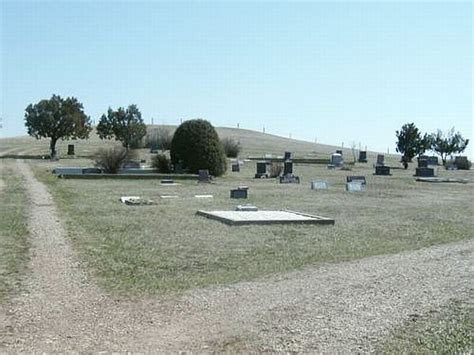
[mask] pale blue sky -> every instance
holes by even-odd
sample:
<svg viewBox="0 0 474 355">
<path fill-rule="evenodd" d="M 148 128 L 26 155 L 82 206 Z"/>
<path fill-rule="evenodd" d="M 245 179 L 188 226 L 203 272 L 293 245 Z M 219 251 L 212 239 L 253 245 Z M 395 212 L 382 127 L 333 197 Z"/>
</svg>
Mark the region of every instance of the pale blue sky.
<svg viewBox="0 0 474 355">
<path fill-rule="evenodd" d="M 23 120 L 25 106 L 52 95 L 75 96 L 84 104 L 86 113 L 96 120 L 109 108 L 137 103 L 146 122 L 177 124 L 181 118 L 202 117 L 217 125 L 261 130 L 264 125 L 267 132 L 287 136 L 336 145 L 356 143 L 374 150 L 394 152 L 396 131 L 406 122 L 413 122 L 424 131 L 447 130 L 453 126 L 469 138 L 473 139 L 472 18 L 473 8 L 471 2 L 242 2 L 235 2 L 29 1 L 1 1 L 1 91 L 0 112 L 4 126 L 2 136 L 25 135 Z"/>
</svg>

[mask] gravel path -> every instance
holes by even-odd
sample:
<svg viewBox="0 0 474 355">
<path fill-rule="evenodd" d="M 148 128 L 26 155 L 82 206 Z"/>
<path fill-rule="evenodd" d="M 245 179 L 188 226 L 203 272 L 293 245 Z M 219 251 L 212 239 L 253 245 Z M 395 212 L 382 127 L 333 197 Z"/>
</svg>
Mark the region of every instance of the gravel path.
<svg viewBox="0 0 474 355">
<path fill-rule="evenodd" d="M 245 349 L 299 351 L 368 351 L 393 328 L 412 318 L 438 308 L 453 298 L 467 300 L 472 296 L 472 281 L 474 240 L 393 255 L 374 257 L 352 262 L 327 264 L 253 282 L 244 282 L 229 286 L 189 291 L 177 300 L 163 298 L 134 301 L 113 297 L 97 287 L 84 272 L 86 268 L 76 256 L 67 240 L 51 197 L 44 185 L 37 182 L 27 164 L 18 161 L 18 168 L 26 180 L 32 206 L 30 219 L 31 249 L 30 275 L 25 279 L 24 292 L 2 307 L 7 314 L 6 325 L 0 331 L 0 351 L 118 351 L 153 351 Z"/>
</svg>

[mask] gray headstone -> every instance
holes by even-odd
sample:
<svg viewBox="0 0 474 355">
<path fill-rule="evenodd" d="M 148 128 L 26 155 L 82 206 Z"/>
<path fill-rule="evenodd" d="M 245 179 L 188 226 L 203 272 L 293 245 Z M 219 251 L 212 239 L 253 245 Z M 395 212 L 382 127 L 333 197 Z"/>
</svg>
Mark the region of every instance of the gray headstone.
<svg viewBox="0 0 474 355">
<path fill-rule="evenodd" d="M 382 154 L 378 154 L 377 157 L 376 165 L 378 166 L 382 165 L 383 167 L 384 163 L 384 155 Z"/>
<path fill-rule="evenodd" d="M 233 198 L 239 199 L 241 198 L 246 199 L 248 195 L 248 190 L 246 189 L 234 189 L 230 190 L 230 197 Z"/>
<path fill-rule="evenodd" d="M 198 182 L 203 183 L 209 183 L 210 181 L 210 177 L 209 172 L 207 169 L 203 169 L 198 171 Z"/>
<path fill-rule="evenodd" d="M 284 170 L 283 174 L 285 175 L 289 175 L 293 174 L 293 163 L 290 161 L 285 161 L 284 164 Z"/>
<path fill-rule="evenodd" d="M 350 182 L 346 183 L 346 191 L 351 192 L 361 192 L 365 191 L 365 185 L 357 181 L 353 181 L 355 182 Z"/>
<path fill-rule="evenodd" d="M 421 168 L 427 168 L 428 166 L 428 160 L 427 156 L 426 158 L 420 158 L 422 157 L 418 158 L 418 167 Z"/>
<path fill-rule="evenodd" d="M 347 183 L 351 182 L 355 182 L 362 183 L 360 184 L 366 185 L 366 180 L 365 176 L 346 176 L 346 181 Z"/>
<path fill-rule="evenodd" d="M 423 167 L 417 167 L 416 170 L 415 176 L 420 177 L 434 177 L 434 170 L 433 168 Z"/>
<path fill-rule="evenodd" d="M 335 167 L 339 167 L 343 165 L 343 158 L 341 154 L 337 153 L 333 153 L 331 156 L 331 165 L 334 165 Z"/>
<path fill-rule="evenodd" d="M 428 165 L 433 165 L 437 166 L 439 164 L 438 157 L 436 156 L 429 156 L 428 159 Z"/>
<path fill-rule="evenodd" d="M 68 144 L 68 148 L 67 155 L 75 155 L 75 148 L 74 144 Z"/>
<path fill-rule="evenodd" d="M 367 163 L 367 152 L 365 151 L 360 151 L 359 153 L 359 157 L 358 162 L 363 163 Z"/>
<path fill-rule="evenodd" d="M 384 175 L 386 176 L 391 175 L 390 172 L 390 167 L 388 166 L 376 166 L 375 169 L 375 175 Z"/>
<path fill-rule="evenodd" d="M 328 185 L 327 181 L 321 180 L 314 180 L 312 181 L 311 182 L 311 189 L 313 190 L 317 190 L 328 189 Z"/>
<path fill-rule="evenodd" d="M 237 163 L 233 163 L 231 167 L 232 167 L 232 172 L 240 172 L 240 165 Z"/>
<path fill-rule="evenodd" d="M 256 163 L 256 170 L 255 178 L 269 177 L 268 176 L 266 172 L 267 166 L 267 162 L 265 161 L 259 161 L 257 162 Z"/>
</svg>

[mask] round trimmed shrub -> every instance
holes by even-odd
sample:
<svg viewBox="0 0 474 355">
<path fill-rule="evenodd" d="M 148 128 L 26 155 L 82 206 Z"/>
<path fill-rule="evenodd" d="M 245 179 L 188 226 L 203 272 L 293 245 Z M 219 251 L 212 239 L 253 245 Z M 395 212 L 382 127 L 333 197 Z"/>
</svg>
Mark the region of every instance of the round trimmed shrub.
<svg viewBox="0 0 474 355">
<path fill-rule="evenodd" d="M 194 119 L 183 122 L 175 131 L 171 144 L 171 160 L 174 165 L 179 164 L 190 173 L 197 173 L 201 169 L 207 169 L 211 175 L 220 176 L 225 172 L 227 167 L 225 153 L 216 131 L 212 125 L 208 121 L 201 119 Z"/>
</svg>

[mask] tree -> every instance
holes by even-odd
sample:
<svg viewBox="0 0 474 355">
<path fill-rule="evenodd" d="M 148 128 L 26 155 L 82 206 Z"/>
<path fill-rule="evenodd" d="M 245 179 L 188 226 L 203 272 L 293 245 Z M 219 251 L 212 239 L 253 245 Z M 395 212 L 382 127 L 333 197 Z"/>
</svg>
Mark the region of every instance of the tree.
<svg viewBox="0 0 474 355">
<path fill-rule="evenodd" d="M 407 163 L 412 161 L 413 157 L 414 157 L 423 153 L 429 148 L 430 144 L 430 140 L 428 135 L 426 134 L 422 137 L 421 133 L 416 126 L 412 123 L 408 123 L 403 125 L 400 131 L 396 131 L 396 135 L 398 139 L 396 146 L 396 151 L 402 154 L 402 162 L 404 162 L 405 168 L 409 167 Z"/>
<path fill-rule="evenodd" d="M 200 119 L 194 119 L 182 123 L 175 131 L 171 144 L 171 160 L 174 165 L 179 164 L 185 169 L 192 173 L 196 173 L 201 169 L 208 169 L 211 175 L 220 176 L 226 171 L 226 158 L 222 144 L 215 129 L 208 121 Z"/>
<path fill-rule="evenodd" d="M 458 153 L 462 153 L 466 148 L 469 142 L 469 139 L 464 139 L 460 133 L 461 132 L 455 132 L 453 127 L 445 136 L 441 130 L 440 130 L 430 135 L 431 150 L 435 151 L 441 158 L 444 166 L 446 164 L 446 160 L 447 156 L 453 154 Z"/>
<path fill-rule="evenodd" d="M 138 144 L 146 134 L 146 126 L 142 119 L 140 111 L 136 105 L 130 105 L 125 109 L 120 107 L 115 111 L 109 107 L 107 115 L 103 114 L 97 127 L 97 133 L 101 139 L 109 139 L 114 138 L 122 143 L 123 147 L 127 149 L 136 147 Z"/>
<path fill-rule="evenodd" d="M 50 149 L 51 159 L 55 158 L 57 154 L 56 149 L 56 144 L 59 139 L 65 140 L 70 139 L 87 139 L 91 130 L 90 118 L 84 113 L 82 104 L 75 97 L 70 97 L 63 99 L 58 95 L 52 95 L 51 99 L 45 99 L 40 101 L 36 104 L 29 104 L 25 110 L 25 124 L 28 134 L 38 139 L 45 138 L 50 138 Z"/>
</svg>

